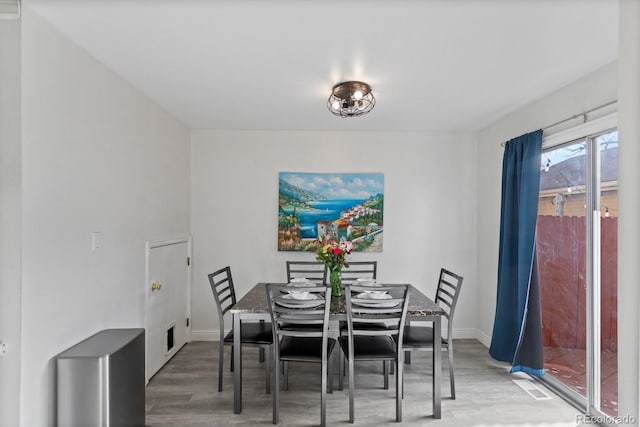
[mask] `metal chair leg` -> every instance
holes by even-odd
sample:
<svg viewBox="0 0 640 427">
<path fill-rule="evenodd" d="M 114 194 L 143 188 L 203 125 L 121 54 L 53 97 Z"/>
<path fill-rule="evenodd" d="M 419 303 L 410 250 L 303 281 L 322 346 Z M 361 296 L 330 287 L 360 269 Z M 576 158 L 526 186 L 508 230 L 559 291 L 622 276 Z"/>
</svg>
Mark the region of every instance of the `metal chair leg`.
<svg viewBox="0 0 640 427">
<path fill-rule="evenodd" d="M 280 363 L 279 358 L 277 352 L 276 346 L 274 344 L 273 359 L 273 373 L 274 373 L 272 397 L 273 401 L 273 413 L 272 420 L 273 424 L 278 424 L 279 420 L 279 391 L 280 369 Z"/>
<path fill-rule="evenodd" d="M 344 377 L 345 371 L 345 358 L 344 353 L 340 350 L 339 354 L 339 358 L 338 387 L 339 390 L 343 390 Z"/>
<path fill-rule="evenodd" d="M 354 363 L 353 358 L 350 358 L 348 362 L 349 368 L 348 366 L 349 384 L 349 422 L 354 424 Z"/>
<path fill-rule="evenodd" d="M 268 348 L 266 350 L 265 347 L 261 347 L 262 352 L 264 356 L 265 360 L 266 386 L 266 394 L 270 394 L 271 390 L 271 379 L 270 358 Z"/>
<path fill-rule="evenodd" d="M 288 361 L 284 361 L 283 364 L 284 373 L 283 386 L 283 390 L 287 391 L 288 389 L 288 379 L 289 363 Z"/>
<path fill-rule="evenodd" d="M 332 367 L 333 369 L 332 357 L 328 355 L 327 366 L 328 386 L 328 392 L 329 394 L 333 394 L 333 384 L 334 380 L 333 379 L 333 375 L 334 373 Z"/>
<path fill-rule="evenodd" d="M 383 369 L 384 385 L 384 389 L 387 390 L 389 389 L 389 370 L 388 365 L 389 367 L 389 363 L 386 359 L 384 362 L 383 360 Z"/>
<path fill-rule="evenodd" d="M 219 344 L 219 357 L 218 378 L 218 392 L 222 392 L 223 390 L 223 375 L 224 353 L 224 342 L 221 340 Z"/>
<path fill-rule="evenodd" d="M 404 397 L 404 371 L 403 369 L 402 376 L 401 380 L 402 382 L 402 400 Z"/>
<path fill-rule="evenodd" d="M 328 366 L 330 362 L 326 360 L 326 357 L 323 353 L 323 359 L 321 363 L 321 427 L 326 427 L 326 416 L 327 384 Z"/>
<path fill-rule="evenodd" d="M 385 369 L 385 363 L 386 365 L 386 369 L 388 369 L 389 376 L 390 375 L 394 375 L 395 373 L 395 366 L 393 363 L 389 363 L 389 361 L 384 361 L 382 362 L 383 374 Z"/>
<path fill-rule="evenodd" d="M 230 358 L 231 361 L 230 366 L 230 371 L 233 372 L 234 370 L 234 347 L 235 346 L 231 345 L 231 349 Z"/>
<path fill-rule="evenodd" d="M 402 422 L 402 408 L 403 386 L 403 362 L 398 363 L 396 362 L 397 366 L 396 381 L 396 422 Z"/>
<path fill-rule="evenodd" d="M 451 397 L 454 401 L 456 399 L 455 392 L 454 371 L 453 349 L 452 348 L 451 344 L 450 342 L 447 348 L 447 349 L 449 365 L 450 385 L 451 389 Z"/>
</svg>

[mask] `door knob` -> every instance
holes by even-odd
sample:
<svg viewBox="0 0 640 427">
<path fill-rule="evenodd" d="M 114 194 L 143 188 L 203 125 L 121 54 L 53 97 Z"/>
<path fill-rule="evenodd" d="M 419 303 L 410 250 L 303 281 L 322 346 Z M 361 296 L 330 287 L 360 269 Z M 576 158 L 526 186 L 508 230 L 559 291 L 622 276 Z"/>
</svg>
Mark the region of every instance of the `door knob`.
<svg viewBox="0 0 640 427">
<path fill-rule="evenodd" d="M 161 290 L 162 285 L 158 283 L 154 282 L 153 282 L 151 286 L 151 290 L 153 291 L 157 291 Z"/>
</svg>

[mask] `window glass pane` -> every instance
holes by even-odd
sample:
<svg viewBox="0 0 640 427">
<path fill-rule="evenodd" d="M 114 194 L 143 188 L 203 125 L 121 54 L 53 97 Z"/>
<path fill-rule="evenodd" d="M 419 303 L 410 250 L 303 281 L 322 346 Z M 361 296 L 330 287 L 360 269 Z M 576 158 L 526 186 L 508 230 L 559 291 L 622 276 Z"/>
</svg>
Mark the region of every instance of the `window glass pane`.
<svg viewBox="0 0 640 427">
<path fill-rule="evenodd" d="M 586 169 L 586 140 L 579 140 L 544 152 L 541 159 L 541 180 L 537 229 L 537 248 L 541 294 L 545 372 L 586 398 L 586 302 L 585 287 L 586 232 L 585 199 Z"/>
</svg>

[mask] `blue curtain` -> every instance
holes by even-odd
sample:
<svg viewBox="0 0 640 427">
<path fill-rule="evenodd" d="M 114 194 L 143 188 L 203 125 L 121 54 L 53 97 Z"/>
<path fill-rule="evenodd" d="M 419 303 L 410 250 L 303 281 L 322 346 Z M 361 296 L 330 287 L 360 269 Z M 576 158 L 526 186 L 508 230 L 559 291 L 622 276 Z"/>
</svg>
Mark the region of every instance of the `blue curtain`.
<svg viewBox="0 0 640 427">
<path fill-rule="evenodd" d="M 522 371 L 537 376 L 543 375 L 543 359 L 540 300 L 535 245 L 535 237 L 539 192 L 542 139 L 542 129 L 508 141 L 505 146 L 502 170 L 502 194 L 497 292 L 496 308 L 490 354 L 495 359 L 512 363 L 512 372 Z"/>
</svg>

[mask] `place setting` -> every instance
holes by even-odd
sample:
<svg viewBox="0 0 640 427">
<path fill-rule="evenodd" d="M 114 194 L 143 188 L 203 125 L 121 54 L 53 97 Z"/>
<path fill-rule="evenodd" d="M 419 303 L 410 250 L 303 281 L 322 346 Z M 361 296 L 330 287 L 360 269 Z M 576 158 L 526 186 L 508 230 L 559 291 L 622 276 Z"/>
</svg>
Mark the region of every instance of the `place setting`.
<svg viewBox="0 0 640 427">
<path fill-rule="evenodd" d="M 374 279 L 368 278 L 358 278 L 356 281 L 358 286 L 370 288 L 370 290 L 366 290 L 358 294 L 356 299 L 353 300 L 353 304 L 363 307 L 370 308 L 391 308 L 398 305 L 398 301 L 393 301 L 385 302 L 385 300 L 390 300 L 394 298 L 385 290 L 376 290 L 383 286 Z M 369 301 L 362 301 L 367 300 Z"/>
<path fill-rule="evenodd" d="M 287 308 L 311 308 L 324 304 L 324 299 L 322 296 L 312 293 L 304 289 L 312 287 L 317 288 L 316 284 L 305 278 L 294 278 L 286 285 L 292 289 L 285 292 L 283 289 L 284 296 L 276 300 L 276 303 Z"/>
</svg>

